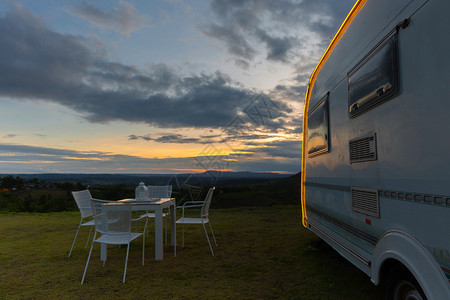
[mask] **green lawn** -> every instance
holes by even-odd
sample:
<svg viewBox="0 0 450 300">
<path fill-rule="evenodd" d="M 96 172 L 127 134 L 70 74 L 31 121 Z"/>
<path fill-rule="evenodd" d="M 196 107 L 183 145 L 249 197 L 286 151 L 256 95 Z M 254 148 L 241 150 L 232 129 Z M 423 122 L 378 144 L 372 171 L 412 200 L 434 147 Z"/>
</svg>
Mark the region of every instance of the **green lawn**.
<svg viewBox="0 0 450 300">
<path fill-rule="evenodd" d="M 12 299 L 99 298 L 103 299 L 120 298 L 151 299 L 383 299 L 382 288 L 374 286 L 366 275 L 353 266 L 300 224 L 300 210 L 298 206 L 276 206 L 260 208 L 212 209 L 210 218 L 216 235 L 218 246 L 215 250 L 216 257 L 211 256 L 202 228 L 198 226 L 186 227 L 186 247 L 181 249 L 181 228 L 178 228 L 178 240 L 177 257 L 173 257 L 173 247 L 165 246 L 164 260 L 158 263 L 154 259 L 154 238 L 152 234 L 153 226 L 146 242 L 145 266 L 141 266 L 142 240 L 138 239 L 131 246 L 128 264 L 126 283 L 122 285 L 122 279 L 126 247 L 108 246 L 108 260 L 104 268 L 99 258 L 99 245 L 95 244 L 84 285 L 80 284 L 88 253 L 84 246 L 89 230 L 83 227 L 71 257 L 67 257 L 79 220 L 79 212 L 65 212 L 38 214 L 12 213 L 0 214 L 0 299 Z"/>
</svg>

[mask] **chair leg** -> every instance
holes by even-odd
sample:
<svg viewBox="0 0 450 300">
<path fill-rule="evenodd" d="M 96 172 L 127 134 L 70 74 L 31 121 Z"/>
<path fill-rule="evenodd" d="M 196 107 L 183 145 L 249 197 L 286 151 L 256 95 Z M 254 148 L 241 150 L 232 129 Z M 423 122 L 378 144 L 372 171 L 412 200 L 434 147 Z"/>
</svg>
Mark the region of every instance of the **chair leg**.
<svg viewBox="0 0 450 300">
<path fill-rule="evenodd" d="M 127 266 L 128 257 L 130 244 L 128 241 L 127 250 L 126 259 L 125 263 L 124 274 L 123 279 L 123 283 L 125 283 L 126 274 Z"/>
<path fill-rule="evenodd" d="M 202 223 L 206 237 L 212 254 L 213 257 L 214 255 L 214 254 L 211 243 L 210 244 L 210 240 L 205 226 L 204 223 Z"/>
<path fill-rule="evenodd" d="M 145 230 L 146 228 L 147 234 L 147 238 L 149 234 L 148 226 L 148 223 L 149 217 L 146 217 Z M 148 211 L 146 211 L 146 213 L 147 215 Z"/>
<path fill-rule="evenodd" d="M 68 257 L 70 257 L 71 254 L 75 243 L 77 238 L 77 236 L 79 232 L 81 225 L 82 221 L 81 220 L 77 230 L 76 234 L 74 238 L 72 246 L 69 253 Z"/>
<path fill-rule="evenodd" d="M 165 220 L 165 243 L 167 246 L 167 223 L 168 215 L 166 215 Z"/>
<path fill-rule="evenodd" d="M 176 250 L 177 245 L 176 230 L 176 220 L 175 223 L 175 235 L 172 234 L 173 233 L 172 228 L 171 226 L 171 237 L 172 244 L 174 248 L 174 257 L 176 257 L 176 252 L 177 248 Z"/>
<path fill-rule="evenodd" d="M 165 224 L 166 228 L 165 235 L 165 242 L 167 246 L 167 229 L 168 219 L 171 215 L 171 209 L 169 206 L 168 211 L 166 214 L 166 219 Z"/>
<path fill-rule="evenodd" d="M 143 248 L 142 252 L 143 250 L 142 259 L 142 264 L 144 267 L 144 260 L 145 246 L 145 231 L 144 229 L 143 240 Z"/>
<path fill-rule="evenodd" d="M 146 217 L 145 227 L 145 231 L 146 229 L 147 230 L 147 231 L 147 238 L 149 234 L 148 227 L 148 219 L 150 218 Z M 146 213 L 147 214 L 148 214 L 148 210 L 144 212 Z"/>
<path fill-rule="evenodd" d="M 146 217 L 146 219 L 144 227 L 144 235 L 146 231 L 147 233 L 147 237 L 148 235 L 148 219 L 150 218 Z"/>
<path fill-rule="evenodd" d="M 90 238 L 92 231 L 93 226 L 91 226 L 88 238 L 86 243 L 85 248 L 87 248 L 89 240 L 90 240 Z"/>
<path fill-rule="evenodd" d="M 184 248 L 184 223 L 182 223 L 182 248 Z"/>
<path fill-rule="evenodd" d="M 212 229 L 211 224 L 210 222 L 208 223 L 213 237 L 216 247 L 217 247 L 217 243 Z"/>
<path fill-rule="evenodd" d="M 92 243 L 88 257 L 88 258 L 85 268 L 81 283 L 82 284 L 83 284 L 85 277 L 88 265 L 91 255 L 94 243 L 94 241 L 92 241 Z M 94 239 L 95 241 L 95 237 L 94 235 Z"/>
</svg>

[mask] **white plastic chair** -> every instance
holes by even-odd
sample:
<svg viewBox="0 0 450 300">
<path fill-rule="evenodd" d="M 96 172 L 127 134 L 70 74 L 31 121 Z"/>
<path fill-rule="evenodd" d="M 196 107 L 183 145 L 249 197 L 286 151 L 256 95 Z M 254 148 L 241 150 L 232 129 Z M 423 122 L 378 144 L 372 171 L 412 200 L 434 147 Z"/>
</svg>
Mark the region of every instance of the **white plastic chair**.
<svg viewBox="0 0 450 300">
<path fill-rule="evenodd" d="M 215 245 L 217 246 L 216 240 L 208 217 L 209 213 L 209 209 L 212 197 L 215 187 L 209 189 L 204 201 L 199 203 L 199 201 L 193 201 L 185 202 L 182 207 L 182 217 L 176 221 L 176 224 L 182 224 L 182 247 L 184 247 L 184 224 L 198 225 L 202 224 L 210 249 L 213 257 L 214 254 L 210 240 L 206 228 L 205 224 L 209 224 L 212 236 L 214 240 Z M 195 218 L 185 217 L 185 209 L 191 208 L 195 208 L 197 207 L 201 207 L 200 214 L 200 218 Z"/>
<path fill-rule="evenodd" d="M 78 235 L 80 228 L 82 227 L 91 226 L 88 238 L 86 242 L 85 248 L 87 248 L 90 238 L 93 226 L 95 225 L 93 219 L 86 222 L 82 219 L 88 218 L 92 218 L 93 216 L 91 201 L 92 198 L 89 190 L 85 190 L 79 191 L 72 192 L 75 201 L 79 209 L 81 216 L 80 222 L 74 239 L 68 257 L 70 257 Z"/>
<path fill-rule="evenodd" d="M 92 200 L 92 207 L 94 215 L 95 227 L 95 232 L 82 279 L 81 284 L 83 284 L 94 244 L 95 242 L 103 244 L 127 245 L 127 251 L 123 279 L 123 283 L 125 283 L 127 264 L 130 246 L 130 242 L 143 235 L 142 264 L 144 266 L 145 236 L 145 230 L 143 233 L 131 232 L 131 213 L 132 211 L 130 203 L 122 203 L 114 201 Z M 102 236 L 96 239 L 97 233 L 98 233 Z"/>
<path fill-rule="evenodd" d="M 149 185 L 148 188 L 148 195 L 149 199 L 156 198 L 171 198 L 172 190 L 172 185 L 162 186 L 155 186 Z M 154 212 L 150 212 L 150 213 L 147 212 L 143 215 L 142 215 L 135 219 L 133 219 L 133 221 L 138 220 L 144 218 L 155 218 L 155 214 Z M 167 245 L 167 218 L 165 220 L 165 242 Z M 162 216 L 164 218 L 168 216 L 169 213 L 163 212 Z"/>
</svg>

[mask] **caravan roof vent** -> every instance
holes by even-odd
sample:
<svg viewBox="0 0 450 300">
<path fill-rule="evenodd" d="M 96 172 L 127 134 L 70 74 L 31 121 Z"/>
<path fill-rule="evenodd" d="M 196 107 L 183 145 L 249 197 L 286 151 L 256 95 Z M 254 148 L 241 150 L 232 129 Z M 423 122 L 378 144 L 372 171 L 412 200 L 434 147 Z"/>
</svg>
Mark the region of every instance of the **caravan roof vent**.
<svg viewBox="0 0 450 300">
<path fill-rule="evenodd" d="M 351 190 L 352 208 L 354 211 L 378 218 L 380 217 L 379 207 L 379 203 L 378 190 L 373 190 L 358 188 L 353 188 L 352 186 Z"/>
<path fill-rule="evenodd" d="M 370 135 L 354 139 L 349 142 L 350 160 L 351 163 L 369 161 L 377 160 L 377 154 L 376 133 L 369 134 Z"/>
</svg>

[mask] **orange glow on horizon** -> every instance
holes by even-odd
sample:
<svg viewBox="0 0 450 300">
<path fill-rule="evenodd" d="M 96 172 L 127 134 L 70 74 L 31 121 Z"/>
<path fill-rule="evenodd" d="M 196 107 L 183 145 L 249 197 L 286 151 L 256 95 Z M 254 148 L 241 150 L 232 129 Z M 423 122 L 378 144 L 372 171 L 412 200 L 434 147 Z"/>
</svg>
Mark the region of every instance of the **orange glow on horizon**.
<svg viewBox="0 0 450 300">
<path fill-rule="evenodd" d="M 263 171 L 261 172 L 256 172 L 259 173 L 265 173 L 276 174 L 291 175 L 289 174 L 293 175 L 297 173 L 294 172 L 284 171 Z"/>
<path fill-rule="evenodd" d="M 203 169 L 175 169 L 173 168 L 169 170 L 171 170 L 175 171 L 188 172 L 199 173 L 203 173 L 209 171 L 226 172 L 231 172 L 234 170 L 230 169 L 207 169 L 209 170 Z"/>
</svg>

